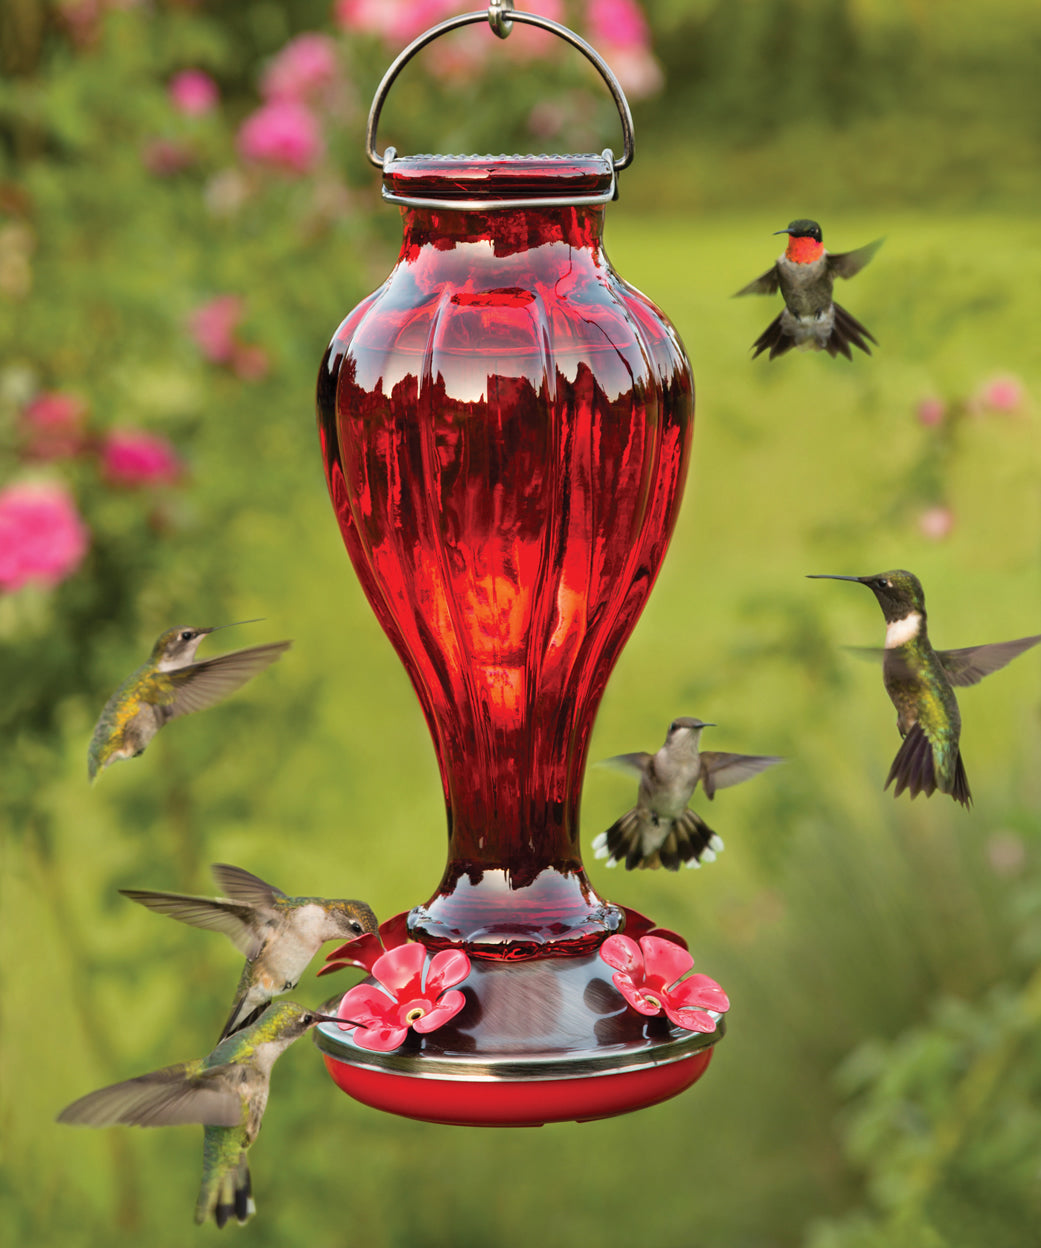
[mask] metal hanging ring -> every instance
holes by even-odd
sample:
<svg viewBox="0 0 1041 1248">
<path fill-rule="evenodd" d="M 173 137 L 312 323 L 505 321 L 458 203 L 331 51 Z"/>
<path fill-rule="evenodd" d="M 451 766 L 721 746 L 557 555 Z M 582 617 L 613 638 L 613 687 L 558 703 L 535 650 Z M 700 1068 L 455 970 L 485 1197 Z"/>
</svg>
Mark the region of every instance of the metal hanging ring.
<svg viewBox="0 0 1041 1248">
<path fill-rule="evenodd" d="M 512 21 L 505 15 L 514 11 L 514 0 L 491 0 L 487 13 L 487 17 L 492 30 L 501 40 L 508 37 L 512 29 Z"/>
<path fill-rule="evenodd" d="M 633 122 L 628 102 L 616 77 L 602 57 L 585 41 L 568 28 L 539 14 L 513 9 L 511 0 L 493 0 L 488 9 L 464 14 L 447 19 L 420 35 L 400 53 L 387 70 L 377 89 L 369 114 L 366 133 L 367 157 L 374 166 L 383 169 L 386 161 L 386 153 L 381 156 L 376 149 L 376 135 L 380 115 L 389 90 L 403 68 L 419 51 L 441 35 L 457 28 L 487 21 L 501 38 L 505 38 L 513 22 L 520 22 L 542 28 L 558 36 L 584 55 L 597 69 L 611 93 L 619 113 L 624 139 L 622 155 L 612 163 L 616 172 L 626 168 L 632 161 L 634 154 Z M 506 34 L 500 34 L 499 25 L 505 29 Z"/>
</svg>

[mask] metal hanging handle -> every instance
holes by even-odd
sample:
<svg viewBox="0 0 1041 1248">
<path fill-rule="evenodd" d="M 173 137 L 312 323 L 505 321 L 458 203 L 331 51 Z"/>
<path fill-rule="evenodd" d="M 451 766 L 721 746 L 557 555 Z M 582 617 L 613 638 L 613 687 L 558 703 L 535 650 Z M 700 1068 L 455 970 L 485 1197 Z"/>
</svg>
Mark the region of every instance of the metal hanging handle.
<svg viewBox="0 0 1041 1248">
<path fill-rule="evenodd" d="M 558 36 L 580 52 L 594 65 L 610 91 L 618 110 L 623 132 L 623 154 L 612 162 L 615 173 L 629 166 L 634 156 L 633 122 L 629 106 L 619 82 L 603 58 L 585 41 L 568 28 L 541 15 L 514 9 L 512 0 L 492 0 L 487 10 L 470 12 L 447 19 L 420 35 L 399 54 L 386 72 L 377 89 L 369 114 L 366 133 L 367 158 L 378 168 L 384 168 L 388 158 L 393 159 L 395 150 L 389 147 L 382 156 L 376 149 L 376 133 L 381 111 L 390 88 L 406 64 L 423 48 L 443 34 L 454 29 L 487 21 L 496 35 L 505 40 L 516 21 L 544 29 Z"/>
</svg>

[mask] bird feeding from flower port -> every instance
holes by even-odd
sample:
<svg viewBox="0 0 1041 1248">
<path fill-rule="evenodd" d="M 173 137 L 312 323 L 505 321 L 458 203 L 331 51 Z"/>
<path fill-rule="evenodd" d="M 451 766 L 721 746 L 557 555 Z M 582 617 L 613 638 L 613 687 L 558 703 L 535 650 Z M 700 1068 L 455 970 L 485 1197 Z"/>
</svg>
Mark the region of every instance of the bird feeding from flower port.
<svg viewBox="0 0 1041 1248">
<path fill-rule="evenodd" d="M 607 764 L 639 776 L 638 803 L 593 841 L 594 854 L 612 867 L 623 861 L 627 870 L 663 867 L 676 871 L 681 864 L 694 868 L 714 859 L 723 848 L 722 840 L 688 804 L 699 782 L 708 798 L 713 800 L 716 790 L 740 783 L 784 759 L 777 756 L 756 756 L 699 750 L 702 729 L 716 726 L 696 718 L 680 717 L 672 721 L 664 744 L 655 755 L 644 752 L 625 754 L 606 760 Z"/>
<path fill-rule="evenodd" d="M 293 643 L 289 640 L 265 644 L 195 661 L 196 650 L 204 637 L 234 624 L 216 627 L 181 627 L 168 629 L 156 640 L 148 660 L 134 671 L 107 701 L 95 726 L 88 751 L 88 772 L 91 782 L 113 762 L 141 754 L 161 727 L 174 718 L 211 707 L 245 684 L 251 677 L 277 660 Z"/>
<path fill-rule="evenodd" d="M 331 940 L 350 941 L 366 933 L 378 933 L 378 923 L 372 909 L 363 901 L 314 897 L 292 897 L 240 867 L 215 863 L 211 869 L 218 886 L 228 896 L 216 898 L 147 890 L 122 889 L 121 894 L 154 911 L 196 927 L 224 932 L 247 960 L 239 982 L 231 1012 L 220 1035 L 221 1040 L 249 1024 L 274 996 L 293 990 L 322 944 Z"/>
<path fill-rule="evenodd" d="M 871 355 L 867 340 L 878 343 L 869 330 L 831 297 L 835 277 L 850 278 L 860 272 L 873 257 L 884 240 L 880 239 L 854 251 L 831 255 L 823 246 L 821 229 L 817 222 L 799 218 L 777 233 L 788 234 L 788 245 L 770 269 L 737 292 L 737 296 L 752 294 L 772 295 L 780 290 L 786 305 L 754 343 L 754 358 L 768 350 L 770 360 L 795 347 L 804 350 L 825 350 L 833 357 L 840 353 L 852 361 L 851 345 Z"/>
<path fill-rule="evenodd" d="M 220 1228 L 233 1216 L 243 1224 L 256 1212 L 246 1155 L 258 1133 L 266 1108 L 273 1064 L 292 1042 L 320 1021 L 343 1022 L 336 1016 L 310 1011 L 291 1001 L 271 1004 L 252 1025 L 222 1040 L 207 1057 L 167 1067 L 97 1090 L 68 1105 L 57 1117 L 59 1123 L 99 1127 L 117 1124 L 148 1126 L 195 1124 L 204 1125 L 203 1174 L 194 1219 L 200 1225 L 212 1216 Z"/>
<path fill-rule="evenodd" d="M 938 789 L 969 808 L 971 795 L 960 751 L 961 718 L 953 687 L 975 684 L 1039 642 L 1041 635 L 953 650 L 934 650 L 928 635 L 924 593 L 917 576 L 905 570 L 894 570 L 870 576 L 816 574 L 810 579 L 836 579 L 856 582 L 871 588 L 887 622 L 884 648 L 859 648 L 863 654 L 882 655 L 884 686 L 898 713 L 897 725 L 903 741 L 894 759 L 884 787 L 894 784 L 894 797 L 909 789 L 912 799 L 921 792 L 929 796 Z"/>
</svg>

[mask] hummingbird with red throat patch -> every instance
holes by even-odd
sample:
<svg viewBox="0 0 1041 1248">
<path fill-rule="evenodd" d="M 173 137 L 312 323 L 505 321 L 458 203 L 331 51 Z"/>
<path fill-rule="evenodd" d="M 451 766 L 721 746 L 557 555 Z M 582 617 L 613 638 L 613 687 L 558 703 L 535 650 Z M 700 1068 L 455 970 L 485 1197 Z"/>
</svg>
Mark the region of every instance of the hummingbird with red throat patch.
<svg viewBox="0 0 1041 1248">
<path fill-rule="evenodd" d="M 1001 668 L 1024 651 L 1041 642 L 1041 635 L 954 650 L 934 650 L 928 636 L 924 592 L 917 577 L 904 569 L 867 576 L 812 574 L 811 579 L 840 579 L 864 584 L 874 593 L 886 620 L 885 648 L 857 648 L 862 654 L 882 656 L 884 686 L 898 713 L 897 726 L 903 741 L 894 759 L 884 789 L 894 782 L 894 797 L 909 789 L 912 800 L 920 792 L 928 796 L 938 789 L 968 808 L 971 804 L 971 795 L 960 751 L 961 718 L 953 687 L 977 684 L 985 676 Z"/>
<path fill-rule="evenodd" d="M 224 932 L 247 959 L 229 1016 L 222 1031 L 221 1040 L 251 1023 L 274 996 L 293 990 L 322 944 L 330 940 L 349 941 L 379 928 L 373 910 L 363 901 L 314 897 L 293 897 L 240 867 L 215 863 L 211 869 L 217 884 L 228 896 L 215 898 L 147 890 L 121 889 L 121 894 L 151 910 L 196 927 Z"/>
<path fill-rule="evenodd" d="M 215 627 L 179 627 L 166 630 L 156 641 L 147 661 L 135 670 L 107 701 L 94 728 L 88 751 L 88 774 L 92 783 L 112 762 L 140 755 L 160 729 L 173 718 L 210 707 L 237 690 L 254 675 L 277 660 L 293 643 L 289 640 L 269 643 L 197 661 L 194 654 L 203 638 L 230 625 Z"/>
<path fill-rule="evenodd" d="M 796 347 L 802 350 L 825 350 L 833 357 L 840 353 L 852 361 L 851 344 L 870 355 L 869 340 L 877 345 L 877 341 L 867 329 L 831 297 L 834 279 L 839 277 L 847 279 L 862 271 L 884 241 L 880 239 L 854 251 L 831 255 L 824 247 L 820 225 L 811 219 L 798 219 L 776 233 L 789 235 L 786 248 L 771 268 L 736 293 L 736 297 L 751 294 L 773 295 L 780 289 L 785 302 L 784 308 L 753 344 L 754 358 L 768 349 L 770 360 Z"/>
</svg>

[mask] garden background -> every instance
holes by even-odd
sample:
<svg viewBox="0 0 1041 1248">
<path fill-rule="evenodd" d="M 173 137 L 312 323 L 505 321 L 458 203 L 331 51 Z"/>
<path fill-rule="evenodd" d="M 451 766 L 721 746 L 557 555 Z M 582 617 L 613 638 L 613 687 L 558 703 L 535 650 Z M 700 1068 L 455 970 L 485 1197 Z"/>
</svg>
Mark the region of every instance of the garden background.
<svg viewBox="0 0 1041 1248">
<path fill-rule="evenodd" d="M 634 797 L 626 779 L 591 768 L 583 797 L 583 844 L 595 888 L 687 934 L 698 965 L 731 993 L 730 1028 L 704 1081 L 671 1103 L 612 1121 L 520 1131 L 441 1128 L 376 1114 L 335 1091 L 309 1041 L 275 1067 L 270 1108 L 251 1159 L 259 1211 L 242 1242 L 522 1248 L 531 1241 L 748 1248 L 1020 1248 L 1041 1235 L 1041 651 L 961 695 L 972 812 L 940 796 L 911 803 L 880 790 L 899 738 L 877 671 L 841 647 L 880 644 L 882 619 L 868 592 L 804 577 L 910 567 L 925 583 L 935 643 L 958 647 L 1041 631 L 1041 242 L 1041 11 L 1034 0 L 661 0 L 529 0 L 588 36 L 620 74 L 635 107 L 638 155 L 607 215 L 606 241 L 615 267 L 669 313 L 692 356 L 698 394 L 692 470 L 678 528 L 656 590 L 606 690 L 591 757 L 658 747 L 674 714 L 716 721 L 710 747 L 787 755 L 788 764 L 718 798 L 711 819 L 728 844 L 718 863 L 697 873 L 605 873 L 588 844 Z M 326 495 L 313 419 L 313 378 L 331 331 L 392 266 L 400 227 L 363 155 L 364 116 L 382 70 L 414 33 L 465 5 L 431 1 L 5 0 L 0 10 L 0 1151 L 0 1223 L 13 1244 L 182 1246 L 218 1234 L 190 1224 L 201 1158 L 199 1129 L 79 1131 L 54 1125 L 56 1111 L 93 1087 L 208 1051 L 229 1003 L 240 961 L 228 942 L 157 918 L 117 896 L 119 886 L 211 892 L 208 863 L 235 862 L 293 892 L 365 897 L 382 918 L 429 896 L 444 864 L 444 814 L 433 752 L 411 688 L 353 578 Z M 611 103 L 579 58 L 519 27 L 505 44 L 478 28 L 426 53 L 394 90 L 381 134 L 404 151 L 596 150 L 619 141 Z M 87 786 L 85 748 L 102 703 L 167 626 L 253 619 L 227 646 L 294 637 L 288 656 L 223 706 L 168 728 L 143 756 Z M 773 230 L 809 214 L 835 251 L 887 236 L 873 264 L 838 296 L 880 339 L 873 357 L 749 359 L 777 301 L 728 298 L 777 255 Z M 316 1006 L 336 985 L 310 972 L 294 995 Z"/>
</svg>

